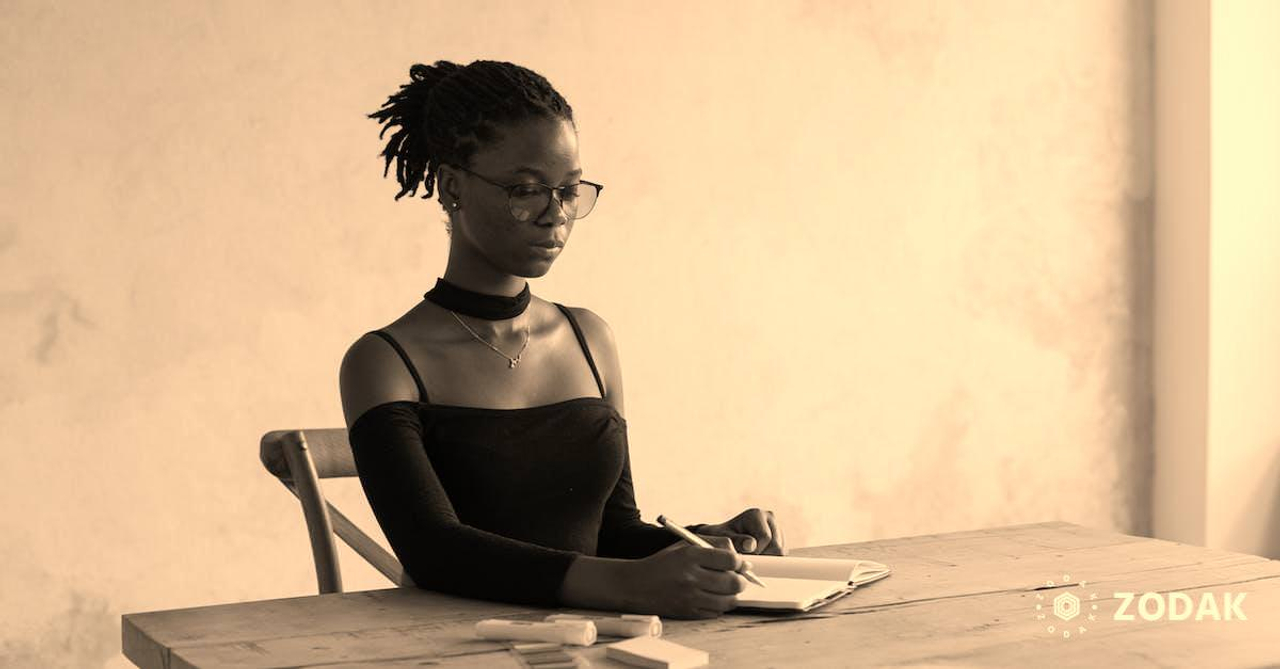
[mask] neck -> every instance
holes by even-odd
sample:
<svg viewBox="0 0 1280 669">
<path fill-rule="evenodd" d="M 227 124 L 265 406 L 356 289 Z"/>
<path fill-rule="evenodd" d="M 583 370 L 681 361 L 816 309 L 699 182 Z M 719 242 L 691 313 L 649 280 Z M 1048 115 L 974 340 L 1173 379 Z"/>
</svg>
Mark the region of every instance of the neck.
<svg viewBox="0 0 1280 669">
<path fill-rule="evenodd" d="M 507 297 L 513 297 L 521 293 L 527 284 L 526 278 L 509 275 L 493 276 L 484 276 L 474 273 L 465 272 L 448 267 L 442 278 L 458 287 L 471 291 L 488 295 Z"/>
<path fill-rule="evenodd" d="M 531 300 L 528 283 L 524 282 L 513 294 L 490 293 L 471 288 L 442 277 L 424 296 L 426 300 L 452 312 L 474 330 L 478 328 L 497 335 L 524 325 L 528 318 L 524 315 Z"/>
</svg>

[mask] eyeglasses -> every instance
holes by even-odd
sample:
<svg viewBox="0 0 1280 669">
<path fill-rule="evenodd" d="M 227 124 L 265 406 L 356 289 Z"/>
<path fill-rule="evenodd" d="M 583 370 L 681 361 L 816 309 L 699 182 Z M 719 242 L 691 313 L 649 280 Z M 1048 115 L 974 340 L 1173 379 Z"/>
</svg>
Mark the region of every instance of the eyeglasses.
<svg viewBox="0 0 1280 669">
<path fill-rule="evenodd" d="M 538 219 L 546 212 L 551 203 L 553 190 L 557 192 L 561 208 L 570 219 L 580 219 L 586 217 L 593 209 L 603 185 L 586 181 L 555 187 L 539 183 L 524 183 L 509 185 L 497 183 L 462 166 L 453 166 L 487 183 L 506 190 L 508 198 L 508 207 L 513 217 L 522 222 Z"/>
</svg>

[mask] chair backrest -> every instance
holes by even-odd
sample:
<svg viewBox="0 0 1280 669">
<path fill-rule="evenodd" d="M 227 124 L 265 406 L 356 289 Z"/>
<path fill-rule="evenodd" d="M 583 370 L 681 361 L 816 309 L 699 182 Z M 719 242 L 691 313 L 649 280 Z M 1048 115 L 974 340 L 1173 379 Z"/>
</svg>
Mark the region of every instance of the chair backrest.
<svg viewBox="0 0 1280 669">
<path fill-rule="evenodd" d="M 396 585 L 410 587 L 415 586 L 397 559 L 361 530 L 324 498 L 318 479 L 356 476 L 356 469 L 345 427 L 302 430 L 279 430 L 266 433 L 260 441 L 260 458 L 265 468 L 300 500 L 310 539 L 320 594 L 342 592 L 341 578 L 336 545 L 332 537 L 335 533 L 356 552 Z"/>
</svg>

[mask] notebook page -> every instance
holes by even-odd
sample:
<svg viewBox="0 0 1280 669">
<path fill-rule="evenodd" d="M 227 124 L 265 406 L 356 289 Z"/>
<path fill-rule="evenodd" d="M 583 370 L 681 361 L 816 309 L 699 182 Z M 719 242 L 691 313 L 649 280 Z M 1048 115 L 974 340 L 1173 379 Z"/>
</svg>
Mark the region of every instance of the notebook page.
<svg viewBox="0 0 1280 669">
<path fill-rule="evenodd" d="M 737 595 L 738 606 L 764 608 L 805 609 L 812 603 L 849 587 L 844 580 L 826 581 L 777 577 L 765 577 L 756 572 L 760 579 L 767 587 L 763 587 L 747 582 L 744 590 Z"/>
<path fill-rule="evenodd" d="M 868 560 L 803 557 L 743 554 L 743 558 L 752 563 L 754 573 L 763 579 L 768 576 L 789 578 L 849 582 L 858 580 L 860 575 L 869 570 L 887 570 L 886 565 Z"/>
</svg>

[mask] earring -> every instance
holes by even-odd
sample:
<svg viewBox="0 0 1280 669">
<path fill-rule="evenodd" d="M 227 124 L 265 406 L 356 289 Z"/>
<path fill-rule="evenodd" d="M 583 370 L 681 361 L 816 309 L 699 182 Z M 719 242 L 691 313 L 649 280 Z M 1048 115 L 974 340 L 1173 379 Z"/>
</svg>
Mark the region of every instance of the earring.
<svg viewBox="0 0 1280 669">
<path fill-rule="evenodd" d="M 454 211 L 456 211 L 460 209 L 460 203 L 456 201 L 454 201 L 450 203 L 450 208 Z"/>
</svg>

